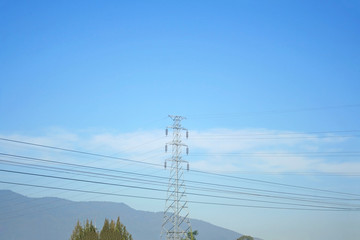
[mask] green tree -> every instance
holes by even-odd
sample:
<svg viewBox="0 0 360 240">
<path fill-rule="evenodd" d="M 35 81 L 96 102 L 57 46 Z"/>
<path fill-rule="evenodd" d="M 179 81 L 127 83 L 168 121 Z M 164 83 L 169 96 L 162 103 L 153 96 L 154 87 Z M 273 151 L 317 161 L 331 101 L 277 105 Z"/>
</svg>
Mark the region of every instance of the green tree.
<svg viewBox="0 0 360 240">
<path fill-rule="evenodd" d="M 183 240 L 196 240 L 196 236 L 198 235 L 198 231 L 197 230 L 193 231 L 189 230 L 191 231 L 187 232 L 187 234 L 186 238 L 181 239 Z"/>
<path fill-rule="evenodd" d="M 95 227 L 92 222 L 91 220 L 90 224 L 88 220 L 86 220 L 86 223 L 84 229 L 84 240 L 98 240 L 99 238 L 98 234 Z"/>
<path fill-rule="evenodd" d="M 244 235 L 240 237 L 236 240 L 254 240 L 254 238 L 250 236 L 249 236 Z"/>
<path fill-rule="evenodd" d="M 123 231 L 122 229 L 123 233 L 122 236 L 122 240 L 131 240 L 132 238 L 131 234 L 128 233 L 125 226 L 123 224 Z"/>
<path fill-rule="evenodd" d="M 81 226 L 79 221 L 77 221 L 77 223 L 74 229 L 70 238 L 70 240 L 83 240 L 83 230 L 82 226 Z"/>
<path fill-rule="evenodd" d="M 187 233 L 187 235 L 188 239 L 192 240 L 196 240 L 196 236 L 198 235 L 198 231 L 196 230 L 194 231 L 191 232 L 191 231 Z"/>
<path fill-rule="evenodd" d="M 110 235 L 111 235 L 110 232 L 110 224 L 108 219 L 105 219 L 103 227 L 100 233 L 100 239 L 103 240 L 111 240 Z"/>
<path fill-rule="evenodd" d="M 78 220 L 70 238 L 70 240 L 99 240 L 99 237 L 95 227 L 91 221 L 90 223 L 87 219 L 86 222 L 84 226 L 81 226 L 80 222 Z"/>
<path fill-rule="evenodd" d="M 96 229 L 96 228 L 91 221 L 87 220 L 83 227 L 78 220 L 77 223 L 69 240 L 132 240 L 131 234 L 127 231 L 125 226 L 120 222 L 120 218 L 118 217 L 117 221 L 111 220 L 105 219 L 104 224 L 100 233 Z"/>
<path fill-rule="evenodd" d="M 122 240 L 123 236 L 123 224 L 121 224 L 120 219 L 118 216 L 115 228 L 115 239 L 113 240 Z"/>
</svg>

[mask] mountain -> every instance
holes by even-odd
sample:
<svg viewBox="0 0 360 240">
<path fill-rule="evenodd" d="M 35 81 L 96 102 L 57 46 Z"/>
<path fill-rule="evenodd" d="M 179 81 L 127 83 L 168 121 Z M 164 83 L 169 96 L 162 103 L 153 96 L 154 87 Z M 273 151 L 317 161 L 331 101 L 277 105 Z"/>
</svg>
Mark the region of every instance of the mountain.
<svg viewBox="0 0 360 240">
<path fill-rule="evenodd" d="M 82 223 L 87 219 L 92 220 L 100 231 L 105 218 L 117 220 L 115 219 L 119 216 L 122 223 L 126 226 L 128 231 L 133 235 L 134 240 L 158 240 L 160 235 L 163 213 L 159 213 L 135 210 L 122 203 L 102 202 L 75 202 L 58 198 L 29 198 L 8 190 L 0 190 L 0 239 L 13 240 L 66 240 L 70 238 L 73 229 L 78 219 Z M 192 228 L 199 231 L 198 240 L 236 240 L 241 234 L 199 220 L 191 219 Z"/>
</svg>

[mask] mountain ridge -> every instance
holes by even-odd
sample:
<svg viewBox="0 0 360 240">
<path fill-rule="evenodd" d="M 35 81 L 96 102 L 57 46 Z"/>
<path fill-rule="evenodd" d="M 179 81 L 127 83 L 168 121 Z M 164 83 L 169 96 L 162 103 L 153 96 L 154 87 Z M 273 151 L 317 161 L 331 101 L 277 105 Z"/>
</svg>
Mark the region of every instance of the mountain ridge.
<svg viewBox="0 0 360 240">
<path fill-rule="evenodd" d="M 0 239 L 15 240 L 27 239 L 28 240 L 62 240 L 69 239 L 73 229 L 77 221 L 83 222 L 87 219 L 92 220 L 97 226 L 100 231 L 105 218 L 111 219 L 115 219 L 119 216 L 121 221 L 133 236 L 134 240 L 155 240 L 159 239 L 163 214 L 162 212 L 155 212 L 136 210 L 123 203 L 89 201 L 87 202 L 78 202 L 55 197 L 31 198 L 22 195 L 8 190 L 0 190 Z M 201 220 L 191 219 L 193 229 L 199 230 L 198 240 L 236 240 L 242 234 L 206 222 Z M 20 227 L 23 231 L 18 231 Z"/>
</svg>

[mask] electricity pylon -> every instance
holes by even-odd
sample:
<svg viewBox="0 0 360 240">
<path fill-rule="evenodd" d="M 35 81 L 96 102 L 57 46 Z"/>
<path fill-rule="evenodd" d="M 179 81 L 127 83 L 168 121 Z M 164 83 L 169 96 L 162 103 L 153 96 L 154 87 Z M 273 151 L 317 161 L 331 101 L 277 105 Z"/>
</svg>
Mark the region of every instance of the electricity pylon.
<svg viewBox="0 0 360 240">
<path fill-rule="evenodd" d="M 170 174 L 164 213 L 161 235 L 161 239 L 172 240 L 180 240 L 189 239 L 187 232 L 191 232 L 191 226 L 188 217 L 189 213 L 187 205 L 186 192 L 183 174 L 183 164 L 187 163 L 187 170 L 189 170 L 189 166 L 188 162 L 182 159 L 182 150 L 185 146 L 187 155 L 188 153 L 188 146 L 181 141 L 182 131 L 186 131 L 186 138 L 188 138 L 188 130 L 181 126 L 181 122 L 186 117 L 169 115 L 169 116 L 173 121 L 173 125 L 168 127 L 166 130 L 166 135 L 168 135 L 168 128 L 173 129 L 173 140 L 165 145 L 165 152 L 167 152 L 168 145 L 170 145 L 172 149 L 172 157 L 165 160 L 165 168 L 166 170 L 168 161 L 170 164 L 169 168 L 170 170 Z"/>
</svg>

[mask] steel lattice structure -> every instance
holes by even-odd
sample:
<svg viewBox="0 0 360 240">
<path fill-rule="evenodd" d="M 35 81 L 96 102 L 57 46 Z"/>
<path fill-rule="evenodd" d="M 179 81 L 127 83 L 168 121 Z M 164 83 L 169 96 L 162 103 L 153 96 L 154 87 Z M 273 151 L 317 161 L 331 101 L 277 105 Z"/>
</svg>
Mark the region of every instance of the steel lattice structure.
<svg viewBox="0 0 360 240">
<path fill-rule="evenodd" d="M 169 170 L 170 168 L 170 174 L 168 188 L 161 234 L 161 239 L 172 240 L 180 240 L 189 239 L 188 232 L 191 232 L 191 226 L 188 217 L 189 213 L 187 205 L 186 191 L 183 174 L 184 175 L 183 166 L 186 162 L 188 171 L 189 167 L 188 162 L 182 159 L 182 150 L 185 146 L 187 155 L 188 153 L 188 146 L 181 141 L 182 131 L 186 131 L 186 138 L 188 138 L 188 130 L 181 126 L 181 121 L 185 119 L 185 117 L 169 115 L 169 116 L 173 121 L 173 125 L 168 127 L 173 130 L 173 140 L 165 145 L 165 152 L 167 152 L 167 145 L 171 146 L 172 150 L 172 157 L 165 160 L 165 170 L 167 167 L 167 163 L 170 163 Z M 168 129 L 166 129 L 166 135 L 168 135 Z"/>
</svg>

